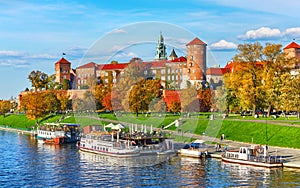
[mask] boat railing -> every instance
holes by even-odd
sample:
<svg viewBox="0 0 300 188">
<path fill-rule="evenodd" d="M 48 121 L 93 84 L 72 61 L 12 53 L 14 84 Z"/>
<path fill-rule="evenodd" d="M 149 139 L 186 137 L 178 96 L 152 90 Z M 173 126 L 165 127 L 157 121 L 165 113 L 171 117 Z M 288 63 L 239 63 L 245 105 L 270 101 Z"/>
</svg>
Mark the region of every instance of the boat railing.
<svg viewBox="0 0 300 188">
<path fill-rule="evenodd" d="M 276 156 L 266 155 L 267 156 L 261 155 L 248 155 L 248 159 L 246 160 L 255 162 L 270 163 L 280 163 L 282 162 L 282 158 L 281 156 L 277 156 L 276 154 Z M 235 159 L 239 159 L 239 153 L 237 152 L 231 152 L 229 151 L 227 152 L 223 155 L 227 158 Z"/>
<path fill-rule="evenodd" d="M 256 162 L 271 163 L 269 164 L 276 163 L 281 163 L 282 161 L 282 157 L 280 156 L 276 156 L 266 155 L 268 156 L 261 155 L 255 156 L 257 155 L 250 155 L 249 158 L 250 161 Z"/>
</svg>

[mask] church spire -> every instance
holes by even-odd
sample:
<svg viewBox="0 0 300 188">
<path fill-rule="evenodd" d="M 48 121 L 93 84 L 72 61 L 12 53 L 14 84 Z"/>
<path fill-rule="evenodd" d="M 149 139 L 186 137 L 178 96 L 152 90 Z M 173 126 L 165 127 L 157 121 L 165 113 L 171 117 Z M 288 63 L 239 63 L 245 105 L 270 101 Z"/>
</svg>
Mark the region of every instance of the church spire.
<svg viewBox="0 0 300 188">
<path fill-rule="evenodd" d="M 165 44 L 164 43 L 164 39 L 162 35 L 162 32 L 160 32 L 160 35 L 158 39 L 158 43 L 156 49 L 156 54 L 154 59 L 157 60 L 165 60 L 167 59 L 166 48 Z"/>
</svg>

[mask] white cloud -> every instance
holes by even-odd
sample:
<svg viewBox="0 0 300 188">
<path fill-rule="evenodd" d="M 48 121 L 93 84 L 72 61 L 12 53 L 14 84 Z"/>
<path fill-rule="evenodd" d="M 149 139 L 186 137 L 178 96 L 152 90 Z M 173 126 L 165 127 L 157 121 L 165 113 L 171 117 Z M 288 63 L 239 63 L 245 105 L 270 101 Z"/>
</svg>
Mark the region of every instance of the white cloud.
<svg viewBox="0 0 300 188">
<path fill-rule="evenodd" d="M 221 40 L 217 42 L 210 45 L 210 48 L 213 50 L 233 50 L 237 48 L 237 45 L 231 42 L 229 42 L 225 40 Z"/>
<path fill-rule="evenodd" d="M 262 27 L 256 30 L 251 30 L 247 31 L 245 35 L 241 35 L 237 37 L 240 39 L 245 40 L 255 40 L 259 39 L 263 40 L 268 39 L 272 39 L 282 37 L 283 34 L 282 33 L 279 29 L 274 29 L 267 27 Z"/>
<path fill-rule="evenodd" d="M 24 56 L 25 59 L 51 59 L 51 60 L 59 58 L 57 56 L 49 54 L 34 54 L 32 55 Z"/>
<path fill-rule="evenodd" d="M 23 53 L 16 51 L 4 50 L 0 50 L 0 57 L 18 57 L 23 55 Z"/>
<path fill-rule="evenodd" d="M 300 27 L 295 27 L 297 28 L 289 28 L 284 31 L 284 35 L 291 36 L 300 36 Z"/>
</svg>

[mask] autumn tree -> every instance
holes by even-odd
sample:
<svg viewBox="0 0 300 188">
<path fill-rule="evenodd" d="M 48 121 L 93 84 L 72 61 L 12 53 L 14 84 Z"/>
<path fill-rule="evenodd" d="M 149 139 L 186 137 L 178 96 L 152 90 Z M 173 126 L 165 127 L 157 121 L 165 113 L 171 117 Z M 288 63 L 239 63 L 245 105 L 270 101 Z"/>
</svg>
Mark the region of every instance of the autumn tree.
<svg viewBox="0 0 300 188">
<path fill-rule="evenodd" d="M 258 62 L 262 62 L 263 47 L 258 41 L 253 44 L 247 43 L 238 45 L 238 53 L 234 57 L 234 61 L 239 62 L 240 66 L 239 70 L 232 75 L 240 77 L 239 91 L 238 92 L 241 99 L 242 105 L 246 108 L 251 108 L 252 105 L 253 117 L 262 98 L 261 95 L 261 89 L 262 71 L 262 67 L 256 63 Z"/>
<path fill-rule="evenodd" d="M 181 111 L 184 112 L 198 112 L 200 111 L 200 107 L 199 100 L 197 98 L 197 91 L 196 87 L 191 85 L 191 86 L 186 88 L 186 89 L 181 90 L 180 96 L 181 100 Z"/>
<path fill-rule="evenodd" d="M 141 79 L 137 84 L 133 85 L 130 91 L 128 101 L 129 99 L 129 106 L 130 110 L 136 113 L 136 116 L 138 116 L 139 111 L 145 112 L 149 110 L 149 106 L 151 101 L 154 99 L 161 97 L 160 88 L 161 90 L 160 80 L 151 80 Z"/>
<path fill-rule="evenodd" d="M 57 91 L 57 99 L 58 99 L 60 104 L 60 108 L 62 111 L 66 111 L 68 108 L 68 102 L 70 97 L 67 92 L 67 90 L 59 90 L 61 91 Z"/>
<path fill-rule="evenodd" d="M 273 44 L 267 43 L 263 51 L 265 66 L 264 64 L 262 83 L 264 95 L 264 101 L 268 109 L 268 116 L 270 116 L 270 114 L 273 110 L 273 108 L 277 108 L 276 109 L 280 108 L 281 104 L 282 104 L 281 100 L 278 100 L 283 93 L 280 91 L 282 87 L 285 87 L 287 83 L 286 82 L 288 79 L 283 75 L 288 75 L 286 76 L 290 77 L 290 64 L 291 62 L 289 58 L 286 58 L 284 54 L 281 49 L 281 44 Z"/>
<path fill-rule="evenodd" d="M 169 111 L 175 113 L 173 114 L 180 112 L 181 110 L 181 103 L 177 101 L 172 101 L 172 102 L 167 105 L 169 106 L 167 106 Z"/>
<path fill-rule="evenodd" d="M 198 90 L 198 98 L 200 105 L 200 109 L 199 111 L 203 112 L 207 112 L 211 110 L 213 102 L 214 96 L 214 92 L 209 88 L 200 88 L 202 89 Z"/>
<path fill-rule="evenodd" d="M 281 76 L 282 80 L 284 80 L 284 84 L 282 84 L 279 90 L 279 91 L 281 94 L 278 99 L 280 102 L 281 100 L 281 106 L 282 110 L 287 111 L 297 111 L 298 113 L 298 119 L 299 117 L 299 112 L 300 92 L 300 76 L 299 74 L 295 75 L 291 75 L 290 73 L 286 73 Z"/>
<path fill-rule="evenodd" d="M 5 118 L 5 114 L 9 112 L 11 108 L 10 109 L 11 105 L 11 104 L 9 100 L 1 100 L 0 103 L 0 114 L 4 116 Z"/>
<path fill-rule="evenodd" d="M 143 79 L 148 79 L 146 78 L 151 77 L 150 70 L 150 65 L 148 64 L 143 63 L 142 59 L 138 58 L 132 58 L 127 66 L 124 70 L 123 73 L 118 76 L 117 81 L 113 86 L 111 95 L 112 99 L 112 106 L 114 110 L 121 109 L 119 110 L 131 111 L 129 103 L 131 87 L 135 85 L 140 81 Z M 121 104 L 118 102 L 121 101 Z"/>
<path fill-rule="evenodd" d="M 59 111 L 61 106 L 59 99 L 58 100 L 57 95 L 55 91 L 51 90 L 47 91 L 38 93 L 43 98 L 43 102 L 45 107 L 44 110 L 46 114 L 49 113 L 51 113 Z"/>
<path fill-rule="evenodd" d="M 28 119 L 35 120 L 38 124 L 38 119 L 46 116 L 47 112 L 45 109 L 47 109 L 47 104 L 43 101 L 45 101 L 42 93 L 40 92 L 31 92 L 24 96 L 24 97 L 27 102 L 26 105 L 26 111 L 27 109 L 26 115 Z"/>
</svg>

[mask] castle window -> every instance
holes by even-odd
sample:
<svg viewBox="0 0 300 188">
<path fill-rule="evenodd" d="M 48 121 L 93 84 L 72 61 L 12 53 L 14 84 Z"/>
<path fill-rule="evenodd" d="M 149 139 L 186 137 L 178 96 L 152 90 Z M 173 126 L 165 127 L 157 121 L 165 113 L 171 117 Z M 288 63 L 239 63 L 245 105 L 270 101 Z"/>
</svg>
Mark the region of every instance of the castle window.
<svg viewBox="0 0 300 188">
<path fill-rule="evenodd" d="M 165 74 L 165 69 L 162 69 L 161 72 L 161 74 Z"/>
<path fill-rule="evenodd" d="M 161 76 L 161 80 L 165 80 L 165 76 Z"/>
<path fill-rule="evenodd" d="M 156 70 L 152 70 L 152 73 L 155 74 L 156 74 Z"/>
</svg>

